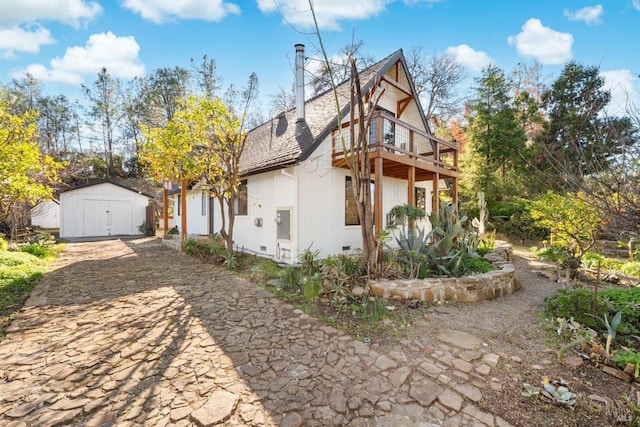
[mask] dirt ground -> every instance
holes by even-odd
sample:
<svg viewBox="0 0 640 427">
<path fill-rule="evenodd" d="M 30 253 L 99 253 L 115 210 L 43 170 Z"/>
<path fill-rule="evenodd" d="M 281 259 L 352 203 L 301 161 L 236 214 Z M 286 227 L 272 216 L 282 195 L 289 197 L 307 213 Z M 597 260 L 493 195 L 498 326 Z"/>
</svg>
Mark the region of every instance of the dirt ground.
<svg viewBox="0 0 640 427">
<path fill-rule="evenodd" d="M 495 300 L 471 304 L 445 304 L 429 307 L 422 307 L 422 316 L 413 322 L 405 339 L 435 336 L 440 329 L 449 328 L 468 332 L 481 338 L 491 351 L 503 357 L 492 378 L 493 385 L 479 404 L 484 409 L 502 417 L 516 426 L 590 426 L 633 425 L 628 421 L 631 415 L 626 405 L 619 403 L 628 395 L 636 404 L 640 403 L 640 387 L 620 380 L 609 375 L 587 362 L 576 368 L 558 360 L 558 351 L 563 343 L 554 340 L 541 314 L 544 298 L 555 293 L 560 285 L 544 277 L 536 271 L 549 266 L 533 259 L 524 252 L 517 252 L 513 261 L 523 288 L 509 296 Z M 540 388 L 544 378 L 552 382 L 559 381 L 568 382 L 570 390 L 577 394 L 577 401 L 574 409 L 552 404 L 543 398 L 523 397 L 521 393 L 524 382 Z M 391 347 L 400 343 L 389 340 L 380 346 Z M 598 402 L 611 399 L 606 405 Z"/>
</svg>

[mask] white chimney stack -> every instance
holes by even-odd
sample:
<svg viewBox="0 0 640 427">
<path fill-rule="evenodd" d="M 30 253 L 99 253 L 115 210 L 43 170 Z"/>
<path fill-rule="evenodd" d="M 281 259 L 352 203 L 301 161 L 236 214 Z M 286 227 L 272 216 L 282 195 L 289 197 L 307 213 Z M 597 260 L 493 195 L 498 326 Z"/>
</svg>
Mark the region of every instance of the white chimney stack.
<svg viewBox="0 0 640 427">
<path fill-rule="evenodd" d="M 295 75 L 296 97 L 296 123 L 305 121 L 305 95 L 304 72 L 304 50 L 305 46 L 302 44 L 296 44 L 295 47 L 296 52 L 295 63 Z"/>
</svg>

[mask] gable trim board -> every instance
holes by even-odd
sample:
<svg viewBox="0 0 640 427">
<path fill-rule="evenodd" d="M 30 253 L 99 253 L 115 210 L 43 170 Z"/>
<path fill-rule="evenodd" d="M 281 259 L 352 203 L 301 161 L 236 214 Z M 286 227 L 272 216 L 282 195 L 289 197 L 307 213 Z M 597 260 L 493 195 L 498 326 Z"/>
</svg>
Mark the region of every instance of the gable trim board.
<svg viewBox="0 0 640 427">
<path fill-rule="evenodd" d="M 138 228 L 146 220 L 146 208 L 151 197 L 145 194 L 111 181 L 103 181 L 96 183 L 81 186 L 60 194 L 60 238 L 123 236 L 139 235 L 143 234 Z"/>
</svg>

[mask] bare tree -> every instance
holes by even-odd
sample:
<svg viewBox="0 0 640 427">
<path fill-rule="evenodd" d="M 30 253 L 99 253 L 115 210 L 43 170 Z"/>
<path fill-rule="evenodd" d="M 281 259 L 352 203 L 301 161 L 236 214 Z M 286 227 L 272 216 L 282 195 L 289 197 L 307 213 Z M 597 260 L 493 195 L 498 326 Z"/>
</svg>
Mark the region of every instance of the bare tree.
<svg viewBox="0 0 640 427">
<path fill-rule="evenodd" d="M 190 62 L 192 70 L 191 73 L 193 76 L 196 90 L 202 93 L 206 97 L 213 98 L 221 86 L 222 78 L 217 75 L 216 72 L 217 67 L 214 59 L 209 57 L 205 54 L 202 59 L 202 62 L 197 66 L 193 57 Z"/>
<path fill-rule="evenodd" d="M 428 121 L 437 126 L 441 123 L 446 122 L 453 116 L 460 112 L 463 102 L 463 98 L 458 92 L 458 85 L 466 78 L 467 72 L 465 67 L 459 63 L 454 55 L 446 52 L 440 55 L 435 54 L 431 56 L 424 55 L 423 49 L 418 47 L 410 50 L 407 56 L 407 63 L 410 73 L 413 77 L 416 92 L 422 103 L 423 108 Z"/>
<path fill-rule="evenodd" d="M 359 58 L 357 66 L 359 71 L 367 68 L 372 65 L 375 61 L 373 57 L 362 52 L 364 44 L 362 40 L 357 42 L 345 45 L 337 56 L 330 58 L 324 53 L 324 57 L 316 74 L 311 81 L 314 95 L 316 95 L 332 89 L 332 85 L 331 78 L 335 83 L 340 83 L 347 80 L 351 77 L 351 58 Z"/>
<path fill-rule="evenodd" d="M 278 91 L 275 95 L 271 95 L 270 98 L 271 115 L 274 116 L 281 112 L 290 110 L 290 109 L 294 108 L 296 99 L 295 84 L 293 84 L 286 90 L 283 86 L 279 87 Z"/>
<path fill-rule="evenodd" d="M 92 88 L 84 85 L 82 87 L 86 97 L 90 100 L 92 104 L 89 115 L 95 119 L 102 134 L 103 145 L 105 150 L 106 178 L 109 179 L 115 177 L 114 158 L 114 153 L 117 137 L 117 131 L 122 115 L 122 107 L 120 95 L 120 80 L 112 78 L 108 72 L 106 67 L 103 67 L 99 73 L 97 78 Z"/>
<path fill-rule="evenodd" d="M 343 120 L 341 107 L 336 86 L 336 77 L 326 52 L 317 22 L 312 0 L 308 0 L 313 18 L 321 52 L 324 59 L 328 82 L 333 93 L 337 113 L 339 134 L 341 142 L 352 180 L 352 188 L 359 218 L 362 238 L 362 248 L 368 273 L 372 277 L 378 277 L 380 249 L 374 230 L 374 218 L 371 189 L 371 169 L 369 151 L 369 129 L 376 106 L 383 92 L 378 84 L 372 83 L 366 106 L 362 91 L 357 63 L 353 55 L 348 56 L 350 83 L 350 98 L 349 143 L 347 143 L 342 126 Z"/>
</svg>

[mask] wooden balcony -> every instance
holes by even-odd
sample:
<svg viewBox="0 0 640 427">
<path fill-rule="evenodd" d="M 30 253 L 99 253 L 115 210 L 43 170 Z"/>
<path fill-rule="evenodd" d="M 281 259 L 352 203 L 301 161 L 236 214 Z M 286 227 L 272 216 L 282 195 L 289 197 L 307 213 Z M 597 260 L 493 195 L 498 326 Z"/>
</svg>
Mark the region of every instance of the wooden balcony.
<svg viewBox="0 0 640 427">
<path fill-rule="evenodd" d="M 413 169 L 415 173 L 415 181 L 431 181 L 435 179 L 458 178 L 458 150 L 456 144 L 444 141 L 399 120 L 386 112 L 380 111 L 374 113 L 369 131 L 369 154 L 372 172 L 376 172 L 376 159 L 382 159 L 383 176 L 409 180 L 409 175 Z M 337 129 L 332 133 L 332 166 L 348 168 L 345 158 L 345 150 L 351 149 L 351 136 L 350 123 L 345 123 L 342 127 L 344 139 L 344 147 Z M 357 126 L 354 126 L 354 139 L 357 138 Z"/>
<path fill-rule="evenodd" d="M 395 118 L 392 114 L 377 110 L 373 115 L 369 132 L 369 156 L 372 174 L 376 184 L 383 182 L 383 177 L 388 177 L 407 180 L 407 203 L 415 207 L 415 182 L 431 181 L 432 195 L 432 211 L 439 211 L 439 193 L 443 190 L 441 181 L 445 181 L 453 203 L 457 205 L 458 163 L 458 149 L 455 143 L 446 142 Z M 357 125 L 351 127 L 350 122 L 342 125 L 342 139 L 337 128 L 332 135 L 332 163 L 333 167 L 349 168 L 345 152 L 349 153 L 352 138 L 357 139 Z M 374 210 L 376 232 L 381 231 L 382 221 L 382 201 L 383 185 L 375 185 Z"/>
</svg>

